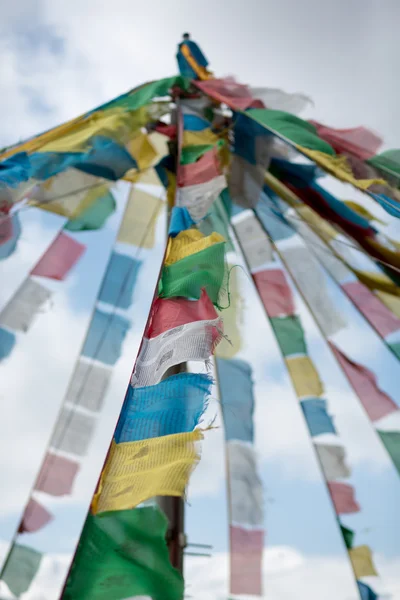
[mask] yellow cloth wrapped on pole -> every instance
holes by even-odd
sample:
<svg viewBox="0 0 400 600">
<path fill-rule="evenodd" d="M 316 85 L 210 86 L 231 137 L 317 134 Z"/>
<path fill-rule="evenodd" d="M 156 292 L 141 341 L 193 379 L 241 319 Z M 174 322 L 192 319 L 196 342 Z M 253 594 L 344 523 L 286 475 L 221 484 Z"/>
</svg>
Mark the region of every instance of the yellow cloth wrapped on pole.
<svg viewBox="0 0 400 600">
<path fill-rule="evenodd" d="M 170 243 L 168 249 L 165 261 L 165 265 L 170 265 L 186 257 L 201 251 L 217 243 L 223 242 L 226 240 L 219 233 L 213 232 L 209 236 L 205 236 L 197 229 L 182 230 L 176 237 L 170 239 Z"/>
<path fill-rule="evenodd" d="M 150 249 L 154 247 L 155 241 L 155 235 L 157 219 L 163 204 L 162 200 L 139 189 L 133 188 L 130 193 L 123 218 L 117 238 L 118 242 L 124 243 Z"/>
<path fill-rule="evenodd" d="M 370 548 L 366 544 L 361 546 L 355 547 L 349 549 L 349 554 L 350 558 L 356 578 L 358 579 L 362 577 L 373 576 L 378 576 L 378 574 L 373 563 L 371 552 Z"/>
<path fill-rule="evenodd" d="M 312 150 L 301 146 L 297 146 L 298 150 L 303 153 L 325 170 L 340 180 L 351 184 L 361 190 L 366 191 L 372 185 L 376 184 L 383 185 L 387 185 L 386 181 L 382 179 L 356 179 L 353 174 L 350 164 L 345 156 L 332 156 L 320 151 Z"/>
<path fill-rule="evenodd" d="M 114 510 L 123 510 L 133 508 L 148 499 L 157 496 L 183 496 L 190 475 L 200 458 L 198 442 L 203 439 L 203 433 L 199 429 L 192 432 L 170 435 L 141 441 L 127 442 L 117 444 L 113 441 L 105 467 L 101 476 L 98 490 L 92 499 L 92 514 Z"/>
<path fill-rule="evenodd" d="M 324 391 L 323 386 L 316 369 L 311 359 L 307 356 L 302 356 L 298 357 L 285 359 L 286 364 L 293 384 L 295 388 L 296 393 L 299 398 L 309 396 L 311 397 L 316 396 L 318 397 L 322 395 Z"/>
</svg>

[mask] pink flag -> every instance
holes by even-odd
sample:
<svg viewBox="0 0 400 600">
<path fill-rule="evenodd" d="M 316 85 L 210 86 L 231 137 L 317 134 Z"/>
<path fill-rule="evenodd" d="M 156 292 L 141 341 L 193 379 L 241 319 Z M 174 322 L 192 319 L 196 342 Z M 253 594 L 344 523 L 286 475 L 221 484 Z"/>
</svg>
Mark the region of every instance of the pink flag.
<svg viewBox="0 0 400 600">
<path fill-rule="evenodd" d="M 21 524 L 19 528 L 19 533 L 33 533 L 39 530 L 49 523 L 53 519 L 53 515 L 44 507 L 33 498 L 31 498 L 25 510 Z"/>
<path fill-rule="evenodd" d="M 344 284 L 342 287 L 360 311 L 372 325 L 381 336 L 384 337 L 393 332 L 400 329 L 400 319 L 395 316 L 368 288 L 358 281 Z"/>
<path fill-rule="evenodd" d="M 10 240 L 13 234 L 13 229 L 12 218 L 8 215 L 4 216 L 0 214 L 0 245 L 2 245 L 6 243 L 6 242 Z"/>
<path fill-rule="evenodd" d="M 204 320 L 215 320 L 218 316 L 215 309 L 205 290 L 203 289 L 199 300 L 192 301 L 182 298 L 171 298 L 169 299 L 157 298 L 153 304 L 150 322 L 144 336 L 148 338 L 153 338 L 173 328 L 188 324 L 192 322 Z"/>
<path fill-rule="evenodd" d="M 222 173 L 219 162 L 217 148 L 214 148 L 207 152 L 198 160 L 192 163 L 179 166 L 178 173 L 178 186 L 183 187 L 198 184 L 205 183 L 217 177 Z"/>
<path fill-rule="evenodd" d="M 55 496 L 61 496 L 71 494 L 73 483 L 79 469 L 79 464 L 61 456 L 48 452 L 45 458 L 40 472 L 35 485 L 35 489 L 49 494 Z"/>
<path fill-rule="evenodd" d="M 258 596 L 262 596 L 262 559 L 264 539 L 264 530 L 247 530 L 243 528 L 234 526 L 230 526 L 231 551 L 230 562 L 230 594 L 246 594 Z"/>
<path fill-rule="evenodd" d="M 235 110 L 246 110 L 255 100 L 247 86 L 236 82 L 231 76 L 223 79 L 211 79 L 204 81 L 193 81 L 193 83 L 207 95 L 212 98 L 226 105 Z"/>
<path fill-rule="evenodd" d="M 327 142 L 339 153 L 344 152 L 348 152 L 363 160 L 370 158 L 376 154 L 384 140 L 368 129 L 362 126 L 348 129 L 336 129 L 328 127 L 315 121 L 309 122 L 317 128 L 318 135 Z"/>
<path fill-rule="evenodd" d="M 375 421 L 399 409 L 391 398 L 384 392 L 378 388 L 375 375 L 367 368 L 351 360 L 345 355 L 331 342 L 328 342 L 331 348 L 354 389 L 371 420 Z"/>
<path fill-rule="evenodd" d="M 344 483 L 336 482 L 328 482 L 328 486 L 337 515 L 343 514 L 347 514 L 359 512 L 361 510 L 358 503 L 355 499 L 354 492 L 354 488 L 350 485 Z"/>
<path fill-rule="evenodd" d="M 63 280 L 85 250 L 85 246 L 62 232 L 61 232 L 31 272 L 30 274 L 59 280 Z"/>
<path fill-rule="evenodd" d="M 293 315 L 295 311 L 293 300 L 292 292 L 287 282 L 284 272 L 280 269 L 264 270 L 252 274 L 256 286 L 268 315 L 270 317 L 286 316 Z"/>
</svg>

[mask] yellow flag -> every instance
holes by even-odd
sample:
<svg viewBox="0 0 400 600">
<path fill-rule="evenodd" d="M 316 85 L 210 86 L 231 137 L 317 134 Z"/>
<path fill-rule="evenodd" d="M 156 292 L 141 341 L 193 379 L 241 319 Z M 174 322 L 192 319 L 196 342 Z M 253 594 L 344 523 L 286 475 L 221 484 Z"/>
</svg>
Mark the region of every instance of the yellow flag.
<svg viewBox="0 0 400 600">
<path fill-rule="evenodd" d="M 227 339 L 222 339 L 215 352 L 215 355 L 220 358 L 229 359 L 234 357 L 239 352 L 242 347 L 242 342 L 240 329 L 243 319 L 243 314 L 244 302 L 241 296 L 238 279 L 238 269 L 232 269 L 232 265 L 228 266 L 229 274 L 229 298 L 230 302 L 229 307 L 219 312 L 223 319 L 224 334 Z"/>
<path fill-rule="evenodd" d="M 144 248 L 153 248 L 155 243 L 155 232 L 159 214 L 163 204 L 162 200 L 141 190 L 135 188 L 131 190 L 117 239 L 118 242 L 134 245 Z"/>
<path fill-rule="evenodd" d="M 369 289 L 374 290 L 380 290 L 400 297 L 400 287 L 395 284 L 388 276 L 383 273 L 375 272 L 360 271 L 355 269 L 352 269 L 355 274 L 360 281 L 366 285 Z"/>
<path fill-rule="evenodd" d="M 167 192 L 167 199 L 168 205 L 171 209 L 175 204 L 176 188 L 176 176 L 168 171 L 167 172 L 168 183 Z"/>
<path fill-rule="evenodd" d="M 295 388 L 296 393 L 299 398 L 310 396 L 321 396 L 324 391 L 323 386 L 316 369 L 310 358 L 306 356 L 300 356 L 302 357 L 289 358 L 285 359 L 286 364 L 293 384 Z"/>
<path fill-rule="evenodd" d="M 151 166 L 154 162 L 158 155 L 156 150 L 150 141 L 148 135 L 144 133 L 140 132 L 130 140 L 127 145 L 127 149 L 131 155 L 136 161 L 140 170 L 144 170 Z"/>
<path fill-rule="evenodd" d="M 378 574 L 373 563 L 371 552 L 370 548 L 366 545 L 355 547 L 349 550 L 350 561 L 351 560 L 354 572 L 357 579 L 364 577 L 371 576 L 377 576 Z"/>
<path fill-rule="evenodd" d="M 374 184 L 387 185 L 384 179 L 368 179 L 364 180 L 355 178 L 352 172 L 352 169 L 345 156 L 329 155 L 320 151 L 312 150 L 297 145 L 298 150 L 306 155 L 317 164 L 337 178 L 348 183 L 364 191 Z"/>
<path fill-rule="evenodd" d="M 183 146 L 198 145 L 217 144 L 219 137 L 211 131 L 212 130 L 208 128 L 202 131 L 183 131 Z"/>
<path fill-rule="evenodd" d="M 131 175 L 130 181 L 134 183 L 149 184 L 147 185 L 161 186 L 160 180 L 154 168 L 150 168 L 143 171 L 139 171 L 131 170 L 135 172 Z M 126 176 L 123 178 L 126 179 Z"/>
<path fill-rule="evenodd" d="M 133 508 L 148 499 L 157 496 L 183 496 L 190 475 L 200 458 L 198 442 L 203 439 L 203 434 L 199 429 L 189 433 L 183 433 L 132 442 L 125 442 L 117 444 L 113 441 L 100 481 L 98 490 L 94 496 L 92 503 L 92 513 L 114 510 L 123 510 Z"/>
<path fill-rule="evenodd" d="M 170 265 L 186 257 L 199 252 L 217 243 L 225 242 L 225 239 L 219 233 L 213 232 L 208 236 L 204 236 L 198 229 L 190 229 L 179 232 L 176 237 L 172 238 L 168 250 L 165 261 L 165 265 Z"/>
<path fill-rule="evenodd" d="M 388 223 L 386 223 L 373 215 L 373 214 L 364 207 L 358 203 L 350 200 L 345 200 L 344 203 L 345 204 L 351 209 L 369 221 L 374 220 L 381 223 L 382 224 L 386 225 Z"/>
<path fill-rule="evenodd" d="M 378 290 L 375 292 L 378 297 L 385 305 L 388 309 L 392 311 L 396 316 L 400 318 L 400 297 L 383 291 Z"/>
</svg>

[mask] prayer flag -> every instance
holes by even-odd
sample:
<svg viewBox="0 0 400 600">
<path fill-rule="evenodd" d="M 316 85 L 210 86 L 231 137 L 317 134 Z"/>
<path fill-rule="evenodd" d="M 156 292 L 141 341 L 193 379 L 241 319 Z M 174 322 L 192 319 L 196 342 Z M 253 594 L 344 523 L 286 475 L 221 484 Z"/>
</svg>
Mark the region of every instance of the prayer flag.
<svg viewBox="0 0 400 600">
<path fill-rule="evenodd" d="M 326 400 L 319 398 L 310 398 L 300 402 L 311 436 L 313 437 L 325 433 L 331 433 L 335 434 L 336 432 L 331 416 L 327 413 Z"/>
<path fill-rule="evenodd" d="M 234 203 L 244 208 L 255 208 L 260 200 L 265 177 L 265 167 L 259 164 L 253 165 L 238 155 L 234 154 L 230 163 L 229 182 L 229 192 Z"/>
<path fill-rule="evenodd" d="M 50 444 L 54 449 L 73 454 L 83 456 L 87 454 L 88 447 L 94 432 L 96 421 L 94 417 L 79 412 L 73 407 L 66 407 L 64 406 L 59 416 L 51 439 Z"/>
<path fill-rule="evenodd" d="M 290 316 L 286 317 L 275 317 L 270 319 L 271 324 L 272 326 L 281 350 L 284 356 L 288 356 L 298 354 L 306 354 L 307 350 L 303 331 L 299 317 L 295 316 Z"/>
<path fill-rule="evenodd" d="M 123 343 L 131 324 L 128 320 L 119 315 L 111 313 L 106 313 L 96 309 L 92 319 L 82 352 L 82 355 L 109 365 L 115 365 L 121 355 Z"/>
<path fill-rule="evenodd" d="M 131 257 L 114 251 L 111 255 L 110 260 L 98 299 L 100 301 L 122 309 L 127 309 L 131 306 L 133 299 L 133 294 L 137 279 L 138 274 L 143 262 Z"/>
<path fill-rule="evenodd" d="M 15 250 L 21 233 L 21 229 L 18 212 L 16 212 L 12 215 L 0 215 L 0 260 L 3 260 L 9 257 Z"/>
<path fill-rule="evenodd" d="M 400 475 L 400 431 L 377 431 L 380 437 L 394 464 L 394 465 Z"/>
<path fill-rule="evenodd" d="M 360 400 L 369 417 L 372 421 L 376 421 L 389 414 L 399 409 L 391 398 L 384 392 L 378 388 L 376 377 L 372 371 L 350 359 L 331 342 L 329 342 L 331 348 L 334 354 L 353 388 Z"/>
<path fill-rule="evenodd" d="M 218 147 L 213 147 L 212 149 L 204 154 L 195 162 L 188 164 L 180 165 L 178 176 L 178 186 L 182 187 L 205 183 L 221 175 L 221 170 L 219 162 L 218 151 Z"/>
<path fill-rule="evenodd" d="M 368 159 L 368 163 L 380 170 L 384 172 L 397 178 L 400 176 L 400 149 L 391 149 L 371 157 Z"/>
<path fill-rule="evenodd" d="M 204 144 L 186 145 L 182 148 L 181 152 L 181 156 L 180 165 L 189 165 L 197 161 L 204 155 L 214 149 L 216 143 L 206 143 Z"/>
<path fill-rule="evenodd" d="M 150 167 L 154 162 L 158 155 L 156 150 L 151 142 L 148 134 L 140 131 L 128 142 L 127 149 L 136 162 L 139 169 L 144 170 Z"/>
<path fill-rule="evenodd" d="M 245 529 L 241 527 L 230 526 L 230 594 L 241 594 L 258 596 L 262 596 L 262 561 L 264 537 L 264 530 Z"/>
<path fill-rule="evenodd" d="M 69 220 L 63 229 L 70 231 L 89 231 L 101 229 L 107 220 L 116 209 L 116 202 L 112 193 L 108 191 L 108 186 L 100 186 L 95 188 L 87 194 L 93 196 L 93 201 L 80 213 L 78 217 Z"/>
<path fill-rule="evenodd" d="M 359 505 L 354 496 L 354 488 L 350 485 L 339 482 L 328 482 L 328 486 L 337 515 L 344 514 L 349 514 L 358 512 L 361 510 Z"/>
<path fill-rule="evenodd" d="M 216 356 L 225 359 L 229 359 L 235 356 L 240 350 L 242 346 L 241 330 L 241 326 L 243 322 L 243 312 L 244 302 L 239 285 L 238 270 L 231 265 L 228 265 L 229 275 L 229 306 L 220 311 L 223 318 L 224 336 L 220 343 L 216 349 Z"/>
<path fill-rule="evenodd" d="M 270 270 L 264 270 L 252 273 L 252 276 L 268 315 L 270 318 L 289 315 L 293 315 L 295 311 L 292 292 L 287 281 L 284 271 L 280 269 L 272 269 Z"/>
<path fill-rule="evenodd" d="M 46 277 L 58 280 L 63 280 L 74 266 L 85 250 L 85 246 L 62 232 L 56 238 L 52 244 L 45 253 L 31 272 L 31 275 Z"/>
<path fill-rule="evenodd" d="M 210 122 L 205 119 L 197 115 L 193 114 L 183 114 L 183 122 L 184 130 L 196 131 L 202 131 L 210 127 Z"/>
<path fill-rule="evenodd" d="M 218 197 L 227 185 L 226 180 L 224 175 L 219 175 L 206 182 L 193 185 L 188 185 L 184 187 L 178 188 L 176 203 L 179 206 L 187 208 L 192 219 L 196 222 L 204 218 Z"/>
<path fill-rule="evenodd" d="M 255 88 L 251 87 L 250 90 L 254 98 L 260 99 L 268 109 L 284 111 L 296 115 L 303 111 L 307 107 L 313 103 L 312 99 L 305 95 L 300 93 L 288 93 L 280 89 L 268 88 Z"/>
<path fill-rule="evenodd" d="M 262 483 L 257 471 L 257 463 L 255 451 L 251 445 L 236 440 L 227 442 L 227 451 L 230 498 L 231 513 L 231 523 L 234 525 L 244 525 L 258 527 L 263 527 L 264 521 L 263 498 L 263 492 Z"/>
<path fill-rule="evenodd" d="M 48 452 L 45 457 L 40 472 L 36 481 L 35 488 L 37 491 L 41 491 L 53 496 L 61 496 L 71 494 L 74 481 L 79 469 L 79 464 L 64 457 Z"/>
<path fill-rule="evenodd" d="M 220 102 L 224 103 L 232 109 L 237 110 L 245 110 L 253 103 L 254 99 L 248 87 L 242 84 L 237 83 L 231 76 L 226 78 L 218 79 L 213 78 L 206 81 L 196 81 L 194 83 L 203 93 Z"/>
<path fill-rule="evenodd" d="M 260 200 L 255 208 L 255 212 L 268 233 L 275 242 L 292 237 L 295 233 L 292 226 L 290 225 L 282 214 L 282 210 L 279 205 L 273 201 L 273 198 L 271 193 L 266 194 L 264 190 L 260 196 Z"/>
<path fill-rule="evenodd" d="M 224 206 L 219 198 L 217 198 L 211 207 L 210 211 L 206 216 L 199 224 L 199 228 L 203 234 L 208 235 L 214 232 L 218 232 L 226 240 L 226 253 L 230 252 L 235 250 L 229 231 L 230 221 Z"/>
<path fill-rule="evenodd" d="M 254 408 L 254 402 L 252 372 L 251 366 L 246 361 L 235 359 L 227 359 L 217 358 L 216 363 L 218 376 L 219 392 L 224 424 L 225 436 L 226 440 L 231 440 L 235 439 L 247 442 L 253 442 L 254 436 L 253 414 Z"/>
<path fill-rule="evenodd" d="M 323 386 L 316 369 L 311 359 L 307 356 L 301 356 L 303 357 L 286 358 L 285 361 L 294 387 L 297 395 L 299 398 L 313 396 L 321 396 L 324 391 Z"/>
<path fill-rule="evenodd" d="M 394 315 L 400 319 L 400 297 L 394 295 L 383 291 L 377 290 L 376 295 Z"/>
<path fill-rule="evenodd" d="M 361 597 L 361 600 L 378 600 L 378 597 L 376 593 L 367 585 L 359 581 L 357 581 L 358 586 Z"/>
<path fill-rule="evenodd" d="M 208 236 L 204 236 L 198 229 L 190 229 L 181 232 L 175 237 L 170 239 L 167 250 L 165 261 L 164 265 L 170 265 L 186 257 L 201 251 L 217 243 L 223 242 L 225 241 L 220 234 L 213 232 Z"/>
<path fill-rule="evenodd" d="M 38 571 L 42 557 L 41 553 L 33 549 L 23 545 L 18 544 L 14 544 L 11 549 L 9 557 L 2 574 L 2 578 L 12 593 L 19 598 L 22 594 L 28 590 Z"/>
<path fill-rule="evenodd" d="M 73 374 L 70 381 L 65 399 L 65 403 L 69 403 L 73 406 L 78 406 L 94 412 L 98 412 L 102 409 L 105 395 L 107 391 L 112 374 L 111 370 L 102 366 L 79 359 L 76 364 Z"/>
<path fill-rule="evenodd" d="M 235 230 L 240 242 L 242 249 L 250 270 L 255 269 L 263 265 L 271 262 L 273 258 L 273 252 L 272 247 L 267 235 L 260 224 L 253 212 L 235 224 Z"/>
<path fill-rule="evenodd" d="M 400 319 L 395 316 L 369 289 L 359 282 L 349 282 L 342 286 L 344 290 L 361 312 L 367 319 L 381 336 L 384 337 L 395 331 L 400 330 Z"/>
<path fill-rule="evenodd" d="M 168 235 L 169 234 L 170 237 L 174 237 L 178 235 L 178 233 L 184 230 L 190 229 L 195 223 L 190 214 L 187 207 L 183 207 L 174 206 L 172 209 L 170 222 Z"/>
<path fill-rule="evenodd" d="M 85 600 L 89 597 L 93 600 L 108 600 L 112 598 L 133 598 L 148 597 L 154 600 L 176 600 L 183 597 L 184 587 L 182 576 L 170 564 L 166 542 L 167 519 L 158 507 L 143 507 L 137 509 L 103 513 L 95 516 L 89 513 L 85 525 L 64 594 L 65 600 Z"/>
<path fill-rule="evenodd" d="M 28 277 L 23 283 L 15 295 L 0 314 L 0 325 L 4 326 L 12 330 L 26 332 L 28 331 L 35 317 L 38 313 L 43 305 L 47 302 L 52 295 L 50 291 L 30 277 Z"/>
<path fill-rule="evenodd" d="M 117 443 L 141 440 L 192 431 L 198 424 L 207 405 L 213 379 L 206 375 L 189 373 L 182 373 L 167 378 L 155 385 L 143 387 L 129 387 L 115 433 L 115 439 Z"/>
<path fill-rule="evenodd" d="M 111 510 L 121 510 L 133 508 L 146 500 L 155 496 L 183 496 L 190 475 L 199 460 L 198 442 L 203 439 L 203 434 L 199 429 L 189 433 L 183 433 L 139 441 L 116 444 L 113 440 L 111 447 L 100 481 L 99 487 L 92 501 L 92 510 L 94 514 Z"/>
<path fill-rule="evenodd" d="M 125 211 L 118 234 L 117 241 L 123 243 L 133 245 L 144 248 L 153 248 L 155 241 L 155 226 L 163 203 L 160 199 L 141 190 L 133 188 L 129 196 Z"/>
<path fill-rule="evenodd" d="M 322 468 L 324 474 L 326 479 L 332 481 L 339 479 L 350 477 L 351 472 L 345 461 L 346 457 L 345 449 L 341 446 L 317 443 L 315 446 Z"/>
<path fill-rule="evenodd" d="M 362 160 L 366 160 L 374 156 L 383 142 L 381 138 L 368 129 L 362 126 L 348 129 L 336 129 L 328 127 L 315 121 L 309 121 L 316 127 L 318 135 L 332 146 L 336 152 L 340 153 L 344 152 L 348 152 Z"/>
<path fill-rule="evenodd" d="M 38 531 L 47 525 L 54 517 L 49 511 L 33 498 L 30 499 L 25 509 L 20 527 L 19 528 L 19 533 L 33 533 Z"/>
<path fill-rule="evenodd" d="M 378 574 L 373 563 L 372 557 L 371 550 L 367 545 L 361 545 L 363 546 L 354 547 L 349 550 L 349 554 L 350 558 L 356 578 L 366 577 L 371 576 L 378 576 Z"/>
<path fill-rule="evenodd" d="M 15 344 L 16 338 L 14 334 L 0 327 L 0 361 L 5 359 L 10 355 Z"/>
<path fill-rule="evenodd" d="M 351 549 L 353 545 L 354 533 L 354 531 L 341 525 L 340 526 L 341 530 L 347 549 Z"/>
</svg>

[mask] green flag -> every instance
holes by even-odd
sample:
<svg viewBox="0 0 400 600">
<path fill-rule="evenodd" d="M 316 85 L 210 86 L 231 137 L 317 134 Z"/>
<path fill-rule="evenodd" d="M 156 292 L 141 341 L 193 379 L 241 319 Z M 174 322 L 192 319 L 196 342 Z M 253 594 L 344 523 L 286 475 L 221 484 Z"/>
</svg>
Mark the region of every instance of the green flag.
<svg viewBox="0 0 400 600">
<path fill-rule="evenodd" d="M 214 148 L 214 144 L 205 144 L 201 145 L 189 145 L 182 148 L 181 154 L 181 158 L 180 162 L 182 165 L 194 163 L 202 156 L 207 152 Z"/>
<path fill-rule="evenodd" d="M 345 527 L 342 525 L 340 525 L 342 533 L 347 549 L 351 549 L 353 547 L 354 531 Z"/>
<path fill-rule="evenodd" d="M 283 111 L 266 109 L 248 109 L 245 114 L 267 128 L 285 137 L 293 143 L 315 151 L 320 151 L 326 154 L 335 155 L 335 152 L 330 145 L 319 137 L 316 128 L 308 122 L 292 114 Z"/>
<path fill-rule="evenodd" d="M 111 192 L 106 192 L 104 195 L 98 198 L 85 210 L 76 218 L 68 221 L 65 226 L 64 229 L 71 231 L 96 230 L 101 228 L 105 223 L 108 218 L 116 209 L 116 202 Z"/>
<path fill-rule="evenodd" d="M 398 358 L 400 359 L 400 342 L 394 342 L 396 343 L 388 344 L 391 349 L 397 357 Z"/>
<path fill-rule="evenodd" d="M 391 458 L 399 474 L 400 474 L 400 431 L 378 431 L 383 443 Z"/>
<path fill-rule="evenodd" d="M 150 103 L 154 98 L 168 96 L 172 87 L 177 87 L 183 90 L 187 90 L 190 86 L 190 79 L 180 76 L 173 76 L 147 83 L 141 86 L 101 107 L 103 110 L 106 109 L 119 107 L 129 111 L 138 109 Z"/>
<path fill-rule="evenodd" d="M 38 570 L 41 562 L 42 554 L 34 549 L 21 545 L 16 544 L 12 547 L 11 552 L 3 572 L 2 578 L 14 595 L 18 597 L 29 589 L 30 585 Z"/>
<path fill-rule="evenodd" d="M 392 149 L 381 153 L 367 160 L 368 163 L 372 165 L 376 168 L 386 173 L 391 174 L 395 176 L 400 176 L 400 149 Z"/>
<path fill-rule="evenodd" d="M 138 596 L 148 596 L 154 600 L 182 600 L 184 591 L 183 577 L 170 564 L 165 537 L 167 529 L 167 519 L 158 507 L 151 506 L 129 510 L 106 512 L 95 516 L 90 514 L 87 518 L 64 594 L 63 600 L 117 600 Z"/>
<path fill-rule="evenodd" d="M 288 316 L 286 317 L 274 317 L 270 319 L 274 331 L 278 341 L 278 343 L 282 352 L 285 357 L 297 354 L 307 354 L 307 350 L 304 338 L 304 333 L 299 318 L 296 316 Z"/>
<path fill-rule="evenodd" d="M 231 239 L 229 235 L 229 221 L 224 207 L 219 197 L 213 204 L 209 213 L 198 225 L 199 228 L 202 233 L 207 236 L 213 232 L 217 232 L 225 238 L 226 242 L 225 252 L 234 251 L 234 247 Z"/>
</svg>

